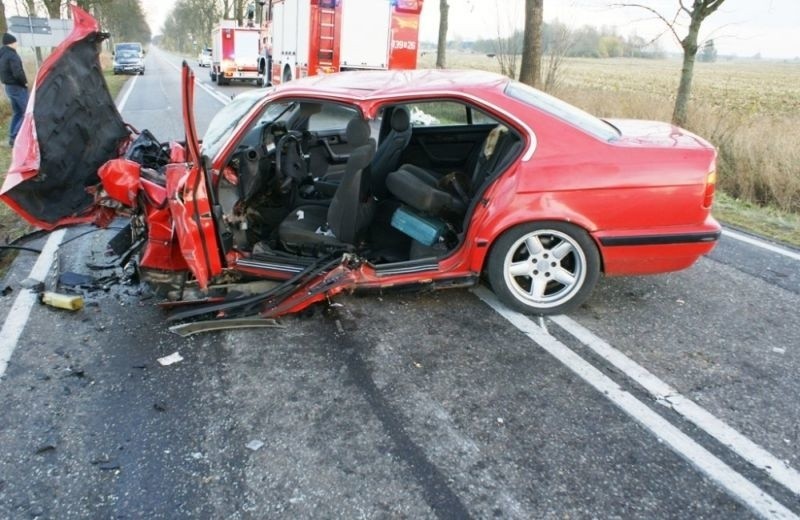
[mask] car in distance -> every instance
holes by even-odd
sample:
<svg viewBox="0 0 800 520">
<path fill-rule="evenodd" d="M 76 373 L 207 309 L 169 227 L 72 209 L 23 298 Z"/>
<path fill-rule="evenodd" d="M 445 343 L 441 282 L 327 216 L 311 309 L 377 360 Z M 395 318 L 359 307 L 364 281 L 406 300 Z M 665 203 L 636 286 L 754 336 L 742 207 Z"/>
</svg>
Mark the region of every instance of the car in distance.
<svg viewBox="0 0 800 520">
<path fill-rule="evenodd" d="M 144 57 L 144 52 L 141 43 L 135 42 L 124 42 L 115 45 L 113 55 L 113 74 L 127 73 L 144 74 L 145 70 Z"/>
<path fill-rule="evenodd" d="M 198 67 L 210 67 L 212 63 L 212 49 L 208 47 L 204 47 L 200 52 L 198 56 Z"/>
<path fill-rule="evenodd" d="M 710 213 L 716 181 L 714 148 L 704 139 L 668 123 L 597 118 L 544 93 L 503 76 L 479 71 L 430 70 L 349 72 L 305 78 L 270 89 L 242 93 L 216 115 L 201 142 L 195 130 L 192 110 L 194 77 L 187 64 L 182 71 L 186 143 L 161 143 L 146 131 L 135 135 L 120 117 L 102 81 L 74 83 L 58 91 L 61 75 L 100 73 L 88 52 L 85 64 L 61 60 L 66 48 L 94 45 L 99 29 L 90 18 L 76 16 L 76 29 L 37 81 L 35 104 L 40 110 L 28 114 L 0 197 L 29 221 L 46 229 L 87 221 L 103 226 L 120 213 L 131 218 L 141 279 L 159 287 L 170 299 L 199 301 L 197 308 L 177 314 L 181 318 L 206 314 L 275 316 L 298 311 L 345 291 L 377 291 L 413 287 L 428 289 L 472 286 L 485 277 L 501 301 L 521 311 L 538 314 L 566 312 L 586 300 L 602 272 L 607 276 L 652 274 L 685 269 L 713 248 L 721 229 Z M 273 289 L 256 295 L 224 296 L 225 288 L 265 279 L 279 282 Z M 51 119 L 47 105 L 66 105 L 67 119 Z M 97 101 L 87 110 L 68 110 L 89 96 Z M 86 142 L 74 141 L 72 135 L 88 135 Z"/>
</svg>

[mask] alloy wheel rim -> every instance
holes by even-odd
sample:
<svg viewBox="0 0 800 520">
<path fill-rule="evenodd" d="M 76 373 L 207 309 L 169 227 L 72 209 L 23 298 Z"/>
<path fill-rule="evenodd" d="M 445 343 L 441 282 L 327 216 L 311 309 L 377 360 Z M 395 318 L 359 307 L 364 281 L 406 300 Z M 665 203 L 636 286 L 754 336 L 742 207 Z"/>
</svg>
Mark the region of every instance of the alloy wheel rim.
<svg viewBox="0 0 800 520">
<path fill-rule="evenodd" d="M 581 288 L 586 276 L 586 257 L 581 247 L 573 237 L 556 230 L 538 230 L 526 234 L 517 240 L 508 251 L 505 256 L 503 269 L 505 282 L 514 296 L 524 304 L 542 308 L 550 308 L 562 304 L 572 298 Z"/>
</svg>

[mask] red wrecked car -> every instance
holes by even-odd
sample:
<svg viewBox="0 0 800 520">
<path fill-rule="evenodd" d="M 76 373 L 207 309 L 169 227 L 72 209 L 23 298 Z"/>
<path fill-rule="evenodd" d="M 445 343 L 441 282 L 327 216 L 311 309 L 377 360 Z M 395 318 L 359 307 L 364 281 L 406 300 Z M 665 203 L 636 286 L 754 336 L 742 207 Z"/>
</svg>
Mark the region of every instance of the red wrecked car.
<svg viewBox="0 0 800 520">
<path fill-rule="evenodd" d="M 626 120 L 601 120 L 524 84 L 488 72 L 433 70 L 349 72 L 311 77 L 239 95 L 216 115 L 201 142 L 193 124 L 193 75 L 186 64 L 182 70 L 186 143 L 161 143 L 147 131 L 135 132 L 125 124 L 107 91 L 97 54 L 103 36 L 95 19 L 74 7 L 75 30 L 41 69 L 2 192 L 2 199 L 31 223 L 46 229 L 83 222 L 105 225 L 115 216 L 129 215 L 142 279 L 160 287 L 174 300 L 196 300 L 199 305 L 177 313 L 178 319 L 201 315 L 270 317 L 294 312 L 344 291 L 472 286 L 484 276 L 502 301 L 519 310 L 543 314 L 563 312 L 585 301 L 600 275 L 637 275 L 685 269 L 713 248 L 721 229 L 710 213 L 715 187 L 715 149 L 702 138 L 667 123 Z M 278 281 L 270 289 L 248 295 L 224 289 L 261 279 Z"/>
</svg>

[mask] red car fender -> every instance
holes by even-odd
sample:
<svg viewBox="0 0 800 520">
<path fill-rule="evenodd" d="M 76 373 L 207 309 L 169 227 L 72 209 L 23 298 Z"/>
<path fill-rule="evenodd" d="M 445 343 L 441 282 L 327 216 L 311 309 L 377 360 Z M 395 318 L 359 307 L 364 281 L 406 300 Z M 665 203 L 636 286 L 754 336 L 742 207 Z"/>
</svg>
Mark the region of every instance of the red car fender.
<svg viewBox="0 0 800 520">
<path fill-rule="evenodd" d="M 184 271 L 188 269 L 186 262 L 182 255 L 179 242 L 175 236 L 175 229 L 167 202 L 165 187 L 142 178 L 141 183 L 141 203 L 147 224 L 147 239 L 144 245 L 139 262 L 140 267 L 169 271 Z"/>
<path fill-rule="evenodd" d="M 133 207 L 136 203 L 137 196 L 141 185 L 140 175 L 141 171 L 141 165 L 136 162 L 121 158 L 106 162 L 98 171 L 98 175 L 108 196 L 128 207 Z"/>
</svg>

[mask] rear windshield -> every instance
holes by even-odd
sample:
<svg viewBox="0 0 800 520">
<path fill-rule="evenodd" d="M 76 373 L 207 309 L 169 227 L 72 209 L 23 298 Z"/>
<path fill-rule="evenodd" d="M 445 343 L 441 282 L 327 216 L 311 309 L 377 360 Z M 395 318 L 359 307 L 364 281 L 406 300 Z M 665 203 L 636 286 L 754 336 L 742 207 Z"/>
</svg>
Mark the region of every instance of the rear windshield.
<svg viewBox="0 0 800 520">
<path fill-rule="evenodd" d="M 132 51 L 137 53 L 141 52 L 141 44 L 135 43 L 125 43 L 121 44 L 116 44 L 116 52 L 128 51 Z"/>
<path fill-rule="evenodd" d="M 619 131 L 612 125 L 584 111 L 550 95 L 517 81 L 511 81 L 506 88 L 505 93 L 511 97 L 552 115 L 602 140 L 609 141 L 617 139 L 620 135 Z"/>
</svg>

